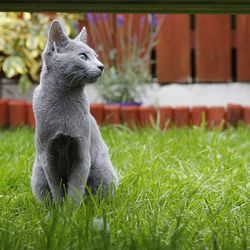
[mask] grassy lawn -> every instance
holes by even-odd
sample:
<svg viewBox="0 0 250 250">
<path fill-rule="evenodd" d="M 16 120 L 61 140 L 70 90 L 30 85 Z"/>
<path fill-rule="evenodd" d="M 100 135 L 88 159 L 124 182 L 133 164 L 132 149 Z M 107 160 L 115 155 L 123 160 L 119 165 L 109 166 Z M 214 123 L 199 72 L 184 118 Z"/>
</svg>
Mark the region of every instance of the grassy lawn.
<svg viewBox="0 0 250 250">
<path fill-rule="evenodd" d="M 229 129 L 223 132 L 213 131 L 208 132 L 202 129 L 196 129 L 170 130 L 166 132 L 161 132 L 156 129 L 148 129 L 132 132 L 124 128 L 103 128 L 102 133 L 110 149 L 111 158 L 119 173 L 121 180 L 118 191 L 113 199 L 99 201 L 93 197 L 85 200 L 81 207 L 77 208 L 66 202 L 62 207 L 50 207 L 45 204 L 38 204 L 31 193 L 30 178 L 34 154 L 33 131 L 26 128 L 15 130 L 0 130 L 0 249 L 143 249 L 250 249 L 250 229 L 249 223 L 250 207 L 249 203 L 250 193 L 250 130 L 244 127 L 236 129 Z"/>
</svg>

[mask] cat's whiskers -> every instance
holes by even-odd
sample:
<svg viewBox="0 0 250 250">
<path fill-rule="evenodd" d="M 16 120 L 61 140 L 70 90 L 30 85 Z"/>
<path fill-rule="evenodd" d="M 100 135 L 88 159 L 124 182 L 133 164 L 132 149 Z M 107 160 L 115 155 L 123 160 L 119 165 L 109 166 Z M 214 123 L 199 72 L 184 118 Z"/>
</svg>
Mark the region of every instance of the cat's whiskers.
<svg viewBox="0 0 250 250">
<path fill-rule="evenodd" d="M 81 80 L 82 76 L 79 74 L 79 70 L 78 70 L 76 71 L 75 71 L 71 73 L 67 76 L 66 75 L 66 80 L 67 82 L 70 81 L 69 84 L 66 84 L 67 87 L 73 87 L 79 84 Z M 72 84 L 75 82 L 77 84 Z"/>
<path fill-rule="evenodd" d="M 77 71 L 74 71 L 69 74 L 64 78 L 67 80 L 71 80 L 72 79 L 72 75 L 74 78 L 75 74 L 76 76 L 77 74 L 79 71 L 80 70 L 75 70 Z"/>
</svg>

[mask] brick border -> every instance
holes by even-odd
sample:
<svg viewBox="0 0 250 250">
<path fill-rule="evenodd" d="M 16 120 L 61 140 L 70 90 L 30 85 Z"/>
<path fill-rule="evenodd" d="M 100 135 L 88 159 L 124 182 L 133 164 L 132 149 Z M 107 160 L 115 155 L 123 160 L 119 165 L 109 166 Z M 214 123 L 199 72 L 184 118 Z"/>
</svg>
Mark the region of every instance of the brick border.
<svg viewBox="0 0 250 250">
<path fill-rule="evenodd" d="M 209 129 L 216 128 L 237 127 L 241 121 L 250 127 L 250 106 L 244 106 L 236 104 L 228 104 L 226 108 L 222 106 L 214 106 L 210 107 L 202 106 L 195 106 L 191 108 L 187 106 L 178 107 L 162 106 L 157 108 L 152 106 L 143 106 L 139 107 L 135 105 L 128 106 L 104 104 L 100 103 L 90 104 L 90 112 L 96 120 L 99 125 L 125 125 L 132 129 L 136 127 L 149 127 L 155 124 L 162 129 L 168 129 L 172 127 L 181 128 L 191 126 L 201 126 L 203 121 L 205 121 Z M 17 127 L 25 124 L 35 129 L 35 119 L 31 103 L 20 100 L 14 100 L 0 99 L 0 127 Z"/>
</svg>

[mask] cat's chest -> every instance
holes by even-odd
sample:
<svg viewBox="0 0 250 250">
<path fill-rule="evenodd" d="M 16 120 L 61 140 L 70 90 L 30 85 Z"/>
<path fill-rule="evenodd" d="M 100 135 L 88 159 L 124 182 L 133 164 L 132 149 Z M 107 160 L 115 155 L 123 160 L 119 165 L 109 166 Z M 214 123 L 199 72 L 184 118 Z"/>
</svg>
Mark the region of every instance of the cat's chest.
<svg viewBox="0 0 250 250">
<path fill-rule="evenodd" d="M 73 137 L 80 137 L 88 135 L 90 130 L 89 123 L 89 116 L 88 107 L 82 102 L 78 100 L 73 100 L 69 98 L 65 98 L 61 100 L 44 100 L 44 103 L 36 111 L 36 117 L 37 123 L 42 133 L 46 133 L 46 137 L 50 137 L 54 134 L 59 132 Z"/>
<path fill-rule="evenodd" d="M 55 121 L 59 126 L 62 125 L 66 125 L 71 127 L 80 126 L 82 127 L 88 118 L 88 113 L 86 109 L 78 104 L 66 103 L 68 102 L 62 103 L 61 101 L 60 106 L 56 105 L 51 107 L 47 112 L 48 115 L 46 120 L 51 122 Z M 43 114 L 46 115 L 46 112 Z"/>
</svg>

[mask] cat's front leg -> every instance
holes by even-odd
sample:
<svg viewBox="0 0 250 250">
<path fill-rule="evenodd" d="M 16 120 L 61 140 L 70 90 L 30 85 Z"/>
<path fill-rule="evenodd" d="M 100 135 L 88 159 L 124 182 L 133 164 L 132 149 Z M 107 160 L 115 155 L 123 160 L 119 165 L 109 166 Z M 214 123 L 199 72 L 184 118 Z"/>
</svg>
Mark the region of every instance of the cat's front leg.
<svg viewBox="0 0 250 250">
<path fill-rule="evenodd" d="M 119 180 L 115 170 L 110 159 L 109 155 L 108 148 L 103 140 L 97 124 L 94 118 L 90 115 L 91 129 L 91 142 L 90 147 L 91 163 L 91 167 L 87 184 L 89 189 L 91 190 L 92 194 L 96 194 L 101 187 L 102 196 L 107 196 L 111 190 L 113 194 L 118 185 Z"/>
<path fill-rule="evenodd" d="M 31 181 L 32 190 L 37 199 L 40 201 L 48 199 L 51 203 L 52 199 L 52 196 L 49 185 L 42 166 L 39 160 L 38 154 L 37 156 L 36 154 L 35 162 L 33 166 Z"/>
<path fill-rule="evenodd" d="M 84 196 L 85 190 L 86 185 L 90 169 L 90 157 L 89 153 L 86 152 L 78 161 L 74 163 L 70 176 L 68 176 L 68 180 L 67 184 L 68 190 L 67 188 L 69 198 L 73 200 L 75 203 L 80 204 L 83 196 Z"/>
<path fill-rule="evenodd" d="M 63 184 L 62 178 L 61 177 L 58 173 L 58 168 L 54 163 L 53 156 L 51 155 L 47 152 L 42 152 L 41 155 L 42 164 L 44 173 L 48 182 L 48 184 L 52 194 L 53 200 L 55 202 L 61 203 L 61 202 L 65 196 L 65 187 Z"/>
</svg>

